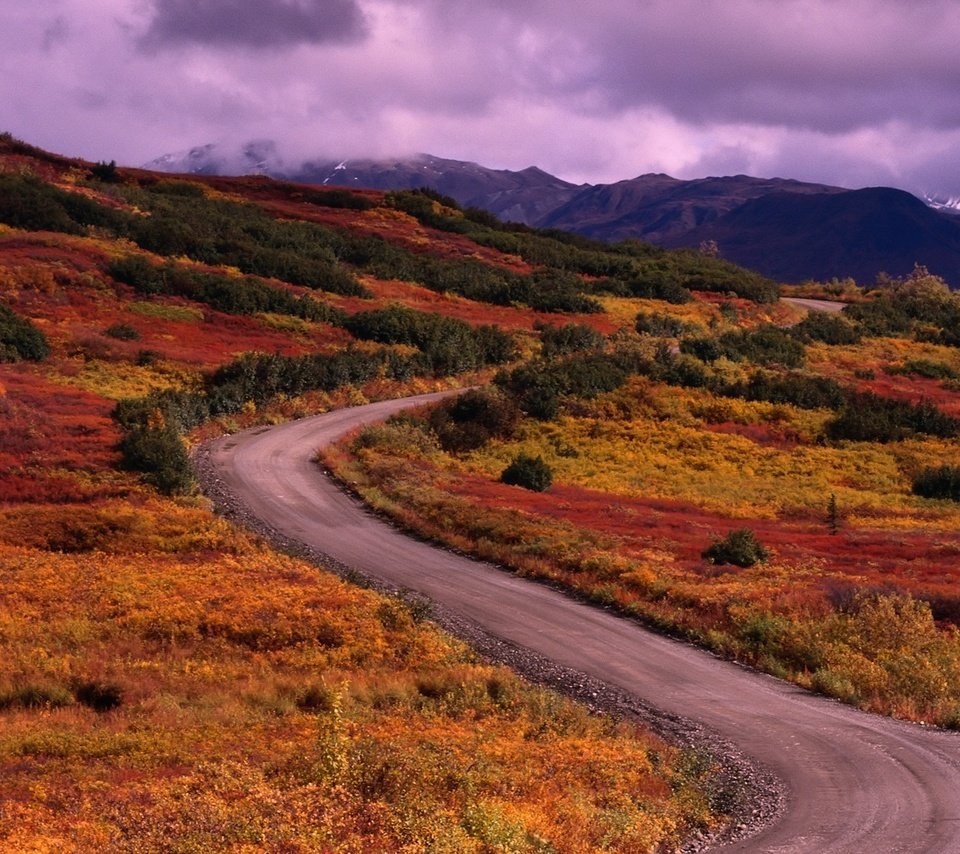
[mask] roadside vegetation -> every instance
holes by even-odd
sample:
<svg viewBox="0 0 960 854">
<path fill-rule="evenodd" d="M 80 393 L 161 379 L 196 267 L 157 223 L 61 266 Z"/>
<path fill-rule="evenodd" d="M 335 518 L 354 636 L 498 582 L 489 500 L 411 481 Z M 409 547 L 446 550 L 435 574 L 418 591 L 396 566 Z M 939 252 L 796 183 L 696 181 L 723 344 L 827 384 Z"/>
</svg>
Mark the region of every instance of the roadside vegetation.
<svg viewBox="0 0 960 854">
<path fill-rule="evenodd" d="M 377 507 L 406 527 L 534 577 L 549 579 L 589 598 L 780 676 L 868 710 L 960 728 L 960 631 L 958 504 L 960 386 L 953 380 L 960 354 L 949 338 L 960 299 L 921 267 L 904 280 L 883 283 L 838 317 L 812 313 L 791 327 L 682 322 L 667 306 L 639 311 L 634 333 L 625 329 L 603 341 L 582 334 L 580 348 L 555 346 L 576 336 L 544 328 L 540 356 L 496 375 L 489 405 L 522 415 L 499 432 L 471 430 L 471 419 L 449 402 L 365 431 L 326 453 L 325 462 Z M 552 475 L 544 490 L 519 489 L 502 475 L 519 460 L 536 460 Z M 451 442 L 437 426 L 452 422 L 475 443 Z"/>
<path fill-rule="evenodd" d="M 0 651 L 0 847 L 11 850 L 159 851 L 652 851 L 673 848 L 690 834 L 722 826 L 729 803 L 710 757 L 671 746 L 633 724 L 588 711 L 482 660 L 430 624 L 428 606 L 414 597 L 386 598 L 282 553 L 214 516 L 193 485 L 187 450 L 205 436 L 376 399 L 487 381 L 539 347 L 538 323 L 610 329 L 603 302 L 577 272 L 528 263 L 477 243 L 454 243 L 384 197 L 296 187 L 253 179 L 205 181 L 171 179 L 57 158 L 4 135 L 0 140 Z M 437 430 L 451 446 L 481 449 L 519 424 L 520 410 L 501 411 L 480 394 L 464 398 Z M 555 339 L 560 351 L 603 339 L 580 331 Z M 487 302 L 463 298 L 474 285 Z"/>
<path fill-rule="evenodd" d="M 260 179 L 179 179 L 61 159 L 4 136 L 0 140 L 0 593 L 0 838 L 11 850 L 245 850 L 656 851 L 723 823 L 728 805 L 709 760 L 536 688 L 481 660 L 429 624 L 425 602 L 376 595 L 268 547 L 213 515 L 193 484 L 188 450 L 205 437 L 375 399 L 472 386 L 458 398 L 367 428 L 326 453 L 324 461 L 375 507 L 412 530 L 490 559 L 787 679 L 871 711 L 960 729 L 960 445 L 960 300 L 925 270 L 864 289 L 849 283 L 808 284 L 802 293 L 848 301 L 842 315 L 808 314 L 778 300 L 776 284 L 710 256 L 627 243 L 614 246 L 507 225 L 428 192 L 379 194 L 314 189 Z"/>
</svg>

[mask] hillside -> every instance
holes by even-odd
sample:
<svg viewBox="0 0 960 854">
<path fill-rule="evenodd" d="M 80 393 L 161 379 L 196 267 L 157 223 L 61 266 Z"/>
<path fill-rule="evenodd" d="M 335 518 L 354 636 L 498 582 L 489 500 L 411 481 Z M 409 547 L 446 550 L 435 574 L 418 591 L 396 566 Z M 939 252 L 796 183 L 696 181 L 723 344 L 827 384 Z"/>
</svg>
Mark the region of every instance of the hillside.
<svg viewBox="0 0 960 854">
<path fill-rule="evenodd" d="M 713 765 L 626 722 L 591 713 L 480 658 L 425 620 L 430 605 L 414 597 L 384 597 L 283 553 L 213 515 L 193 484 L 185 450 L 209 436 L 370 400 L 477 383 L 537 346 L 540 326 L 579 322 L 601 334 L 615 331 L 634 298 L 613 296 L 573 268 L 607 263 L 626 290 L 652 262 L 484 226 L 424 195 L 327 192 L 258 178 L 186 180 L 64 159 L 5 136 L 0 139 L 0 604 L 0 847 L 9 850 L 472 850 L 549 846 L 556 851 L 648 850 L 721 825 L 736 794 L 718 782 Z M 692 281 L 706 271 L 731 276 L 733 267 L 655 251 L 650 258 Z M 780 306 L 750 302 L 757 316 L 772 316 Z M 744 287 L 766 288 L 764 280 L 743 273 Z"/>
<path fill-rule="evenodd" d="M 166 172 L 203 175 L 231 175 L 266 174 L 276 178 L 318 185 L 342 186 L 355 189 L 408 190 L 427 187 L 457 200 L 462 206 L 483 208 L 504 220 L 535 224 L 572 196 L 579 187 L 534 167 L 519 171 L 491 169 L 475 163 L 442 158 L 427 154 L 383 160 L 363 159 L 310 159 L 295 163 L 287 163 L 280 158 L 274 142 L 249 143 L 236 152 L 213 145 L 200 146 L 178 155 L 167 155 L 150 162 L 145 168 Z"/>
<path fill-rule="evenodd" d="M 3 135 L 0 156 L 0 648 L 7 663 L 0 677 L 0 840 L 11 850 L 399 850 L 647 851 L 723 825 L 739 798 L 702 754 L 668 745 L 634 724 L 594 714 L 479 658 L 426 620 L 430 604 L 413 597 L 384 597 L 285 553 L 213 515 L 194 482 L 187 452 L 207 438 L 377 399 L 477 385 L 471 394 L 364 430 L 330 451 L 323 462 L 376 508 L 414 530 L 856 706 L 954 728 L 960 726 L 960 608 L 957 603 L 960 458 L 960 299 L 920 267 L 873 293 L 849 289 L 843 316 L 813 315 L 780 300 L 776 282 L 717 258 L 635 242 L 614 245 L 507 224 L 432 192 L 354 191 L 252 177 L 174 176 L 60 158 Z"/>
<path fill-rule="evenodd" d="M 487 210 L 502 218 L 542 228 L 558 229 L 609 242 L 638 239 L 665 246 L 698 248 L 705 239 L 717 242 L 725 258 L 786 282 L 853 278 L 866 285 L 882 274 L 905 276 L 919 262 L 956 287 L 960 287 L 960 223 L 949 200 L 922 202 L 906 193 L 888 188 L 852 191 L 836 187 L 777 178 L 763 179 L 743 175 L 680 180 L 661 174 L 649 174 L 611 184 L 574 186 L 534 167 L 518 172 L 489 169 L 476 164 L 424 155 L 380 161 L 321 160 L 287 164 L 278 156 L 276 143 L 258 143 L 235 152 L 205 145 L 182 155 L 159 158 L 151 166 L 166 171 L 205 174 L 241 174 L 256 172 L 323 185 L 340 184 L 354 188 L 409 189 L 425 186 L 450 196 L 461 204 Z"/>
</svg>

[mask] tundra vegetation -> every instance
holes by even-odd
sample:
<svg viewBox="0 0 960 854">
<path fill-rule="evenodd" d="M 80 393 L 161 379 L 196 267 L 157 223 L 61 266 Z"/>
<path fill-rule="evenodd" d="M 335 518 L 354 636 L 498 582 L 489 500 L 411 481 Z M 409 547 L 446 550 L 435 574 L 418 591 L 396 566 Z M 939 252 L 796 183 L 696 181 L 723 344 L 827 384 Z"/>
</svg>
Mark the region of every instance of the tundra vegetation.
<svg viewBox="0 0 960 854">
<path fill-rule="evenodd" d="M 248 850 L 653 851 L 722 821 L 726 802 L 703 758 L 668 746 L 630 724 L 594 715 L 480 660 L 424 620 L 421 603 L 380 597 L 270 548 L 212 515 L 192 482 L 187 449 L 205 437 L 375 399 L 443 388 L 478 387 L 454 400 L 362 431 L 328 453 L 326 462 L 400 523 L 527 575 L 549 579 L 605 605 L 806 686 L 874 711 L 960 728 L 958 430 L 960 426 L 960 301 L 924 270 L 870 288 L 808 284 L 805 293 L 841 295 L 851 303 L 840 319 L 809 315 L 777 300 L 777 285 L 713 257 L 628 243 L 612 246 L 505 224 L 427 192 L 357 194 L 247 178 L 178 179 L 61 159 L 4 136 L 0 143 L 0 502 L 0 839 L 12 850 Z M 528 489 L 501 481 L 518 460 Z"/>
<path fill-rule="evenodd" d="M 958 531 L 960 356 L 953 333 L 960 316 L 960 299 L 920 266 L 902 280 L 883 279 L 871 288 L 841 288 L 851 305 L 838 316 L 799 314 L 792 323 L 751 314 L 743 299 L 699 293 L 700 311 L 644 300 L 633 323 L 600 342 L 583 336 L 583 348 L 556 348 L 557 330 L 542 328 L 540 354 L 496 374 L 492 387 L 523 415 L 508 434 L 491 435 L 483 445 L 455 448 L 436 441 L 435 424 L 445 422 L 453 401 L 403 419 L 404 449 L 390 440 L 391 423 L 380 429 L 375 441 L 366 430 L 327 453 L 325 463 L 358 485 L 370 502 L 408 527 L 532 577 L 545 578 L 654 626 L 870 711 L 960 728 L 960 537 Z M 541 459 L 553 481 L 541 493 L 504 486 L 503 471 L 517 460 Z"/>
<path fill-rule="evenodd" d="M 381 596 L 271 548 L 212 514 L 193 484 L 187 450 L 206 436 L 379 398 L 484 382 L 539 347 L 538 324 L 587 326 L 597 334 L 559 335 L 558 348 L 599 347 L 615 326 L 582 267 L 605 252 L 530 234 L 516 238 L 556 252 L 552 261 L 531 262 L 422 221 L 404 209 L 429 196 L 360 194 L 247 179 L 182 180 L 59 158 L 3 135 L 0 139 L 0 704 L 0 848 L 6 850 L 159 851 L 651 851 L 674 847 L 692 832 L 720 826 L 730 802 L 710 758 L 666 744 L 633 723 L 596 714 L 482 660 L 424 619 L 423 602 Z M 426 434 L 418 424 L 389 426 L 398 453 L 466 452 L 513 435 L 522 414 L 500 391 L 465 394 Z M 430 200 L 429 211 L 465 221 L 467 213 Z M 503 225 L 471 221 L 470 228 L 506 235 Z M 615 258 L 633 270 L 629 252 Z"/>
</svg>

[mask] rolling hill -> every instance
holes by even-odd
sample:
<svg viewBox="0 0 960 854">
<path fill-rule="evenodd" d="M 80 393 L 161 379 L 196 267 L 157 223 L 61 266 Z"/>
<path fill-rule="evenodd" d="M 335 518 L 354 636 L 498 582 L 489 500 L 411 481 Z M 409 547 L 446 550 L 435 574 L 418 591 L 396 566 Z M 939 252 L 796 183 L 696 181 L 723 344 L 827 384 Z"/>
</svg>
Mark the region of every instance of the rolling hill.
<svg viewBox="0 0 960 854">
<path fill-rule="evenodd" d="M 293 165 L 279 160 L 274 143 L 258 143 L 230 155 L 216 146 L 203 146 L 186 153 L 154 160 L 149 167 L 169 171 L 204 174 L 242 174 L 250 170 L 310 183 L 390 190 L 427 186 L 466 205 L 482 208 L 504 219 L 539 227 L 563 230 L 610 242 L 639 239 L 670 247 L 696 247 L 704 240 L 715 240 L 726 258 L 787 282 L 850 277 L 870 284 L 878 274 L 905 275 L 918 262 L 960 288 L 960 221 L 943 202 L 926 204 L 906 193 L 888 188 L 852 191 L 825 185 L 777 178 L 763 179 L 743 175 L 680 180 L 661 174 L 649 174 L 607 185 L 573 185 L 534 167 L 517 172 L 489 169 L 477 164 L 425 155 L 383 161 L 320 159 Z"/>
</svg>

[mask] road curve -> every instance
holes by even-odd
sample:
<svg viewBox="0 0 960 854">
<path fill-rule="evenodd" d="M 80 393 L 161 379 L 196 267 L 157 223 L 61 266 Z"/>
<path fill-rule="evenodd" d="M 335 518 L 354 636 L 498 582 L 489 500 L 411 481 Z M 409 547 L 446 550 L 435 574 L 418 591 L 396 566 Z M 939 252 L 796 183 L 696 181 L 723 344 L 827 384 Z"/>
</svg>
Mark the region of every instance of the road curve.
<svg viewBox="0 0 960 854">
<path fill-rule="evenodd" d="M 364 511 L 362 506 L 332 483 L 311 460 L 316 449 L 361 424 L 383 419 L 402 408 L 436 399 L 436 394 L 331 412 L 271 428 L 260 428 L 214 441 L 208 455 L 220 484 L 270 527 L 372 577 L 422 593 L 502 639 L 607 682 L 664 711 L 700 721 L 779 777 L 787 787 L 786 808 L 779 819 L 752 837 L 717 849 L 725 851 L 869 854 L 957 854 L 960 850 L 960 735 L 871 716 L 721 660 L 689 646 L 651 633 L 633 622 L 575 600 L 552 589 L 408 537 Z"/>
<path fill-rule="evenodd" d="M 839 313 L 846 307 L 847 303 L 829 300 L 791 297 L 781 297 L 782 301 L 810 310 L 831 313 Z"/>
</svg>

